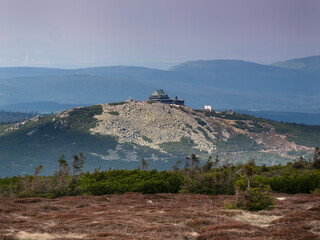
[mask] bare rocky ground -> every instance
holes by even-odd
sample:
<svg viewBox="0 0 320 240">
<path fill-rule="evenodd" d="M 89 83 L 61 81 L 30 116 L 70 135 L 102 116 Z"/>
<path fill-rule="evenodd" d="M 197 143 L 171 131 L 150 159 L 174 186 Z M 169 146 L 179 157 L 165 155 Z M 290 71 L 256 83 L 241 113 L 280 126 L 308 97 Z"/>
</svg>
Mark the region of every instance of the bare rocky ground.
<svg viewBox="0 0 320 240">
<path fill-rule="evenodd" d="M 103 114 L 95 116 L 99 121 L 96 127 L 90 130 L 93 133 L 98 133 L 104 135 L 110 135 L 117 136 L 119 143 L 132 142 L 143 146 L 147 146 L 154 149 L 161 150 L 159 144 L 167 142 L 179 142 L 183 136 L 184 137 L 193 140 L 197 146 L 197 148 L 205 151 L 212 152 L 215 148 L 212 142 L 207 140 L 201 131 L 194 131 L 199 127 L 201 127 L 192 114 L 193 110 L 183 106 L 174 106 L 166 104 L 156 103 L 151 104 L 146 101 L 140 102 L 130 102 L 120 105 L 115 105 L 103 104 Z M 205 132 L 210 139 L 216 139 L 215 134 L 219 134 L 214 130 L 208 131 L 205 127 L 201 130 Z"/>
<path fill-rule="evenodd" d="M 0 239 L 4 240 L 21 239 L 47 240 L 51 239 L 60 240 L 85 239 L 99 240 L 106 239 L 231 239 L 299 239 L 320 239 L 320 194 L 316 195 L 299 194 L 295 195 L 275 194 L 276 204 L 274 209 L 254 213 L 238 210 L 228 210 L 224 207 L 224 203 L 233 200 L 234 196 L 214 196 L 183 194 L 162 194 L 146 195 L 135 193 L 129 193 L 120 195 L 63 197 L 55 199 L 30 198 L 20 199 L 16 198 L 0 199 Z"/>
<path fill-rule="evenodd" d="M 119 143 L 134 143 L 143 146 L 147 146 L 151 148 L 165 152 L 160 143 L 178 142 L 183 138 L 192 140 L 195 144 L 196 149 L 209 153 L 214 152 L 217 148 L 214 142 L 216 140 L 226 142 L 229 138 L 239 135 L 244 135 L 252 139 L 259 144 L 263 144 L 265 149 L 263 152 L 267 152 L 279 154 L 285 157 L 292 158 L 287 152 L 293 150 L 297 151 L 302 150 L 312 153 L 314 149 L 309 147 L 301 146 L 287 140 L 286 135 L 277 133 L 272 125 L 264 123 L 259 124 L 271 130 L 257 133 L 240 129 L 235 126 L 235 120 L 231 120 L 215 117 L 208 117 L 202 112 L 196 111 L 184 106 L 179 106 L 157 103 L 151 103 L 147 101 L 139 102 L 128 102 L 118 105 L 102 104 L 103 111 L 101 115 L 96 115 L 95 118 L 99 120 L 96 127 L 90 129 L 91 134 L 111 135 L 117 137 Z M 59 115 L 61 118 L 68 116 L 68 110 Z M 244 121 L 244 125 L 251 126 L 249 121 Z"/>
</svg>

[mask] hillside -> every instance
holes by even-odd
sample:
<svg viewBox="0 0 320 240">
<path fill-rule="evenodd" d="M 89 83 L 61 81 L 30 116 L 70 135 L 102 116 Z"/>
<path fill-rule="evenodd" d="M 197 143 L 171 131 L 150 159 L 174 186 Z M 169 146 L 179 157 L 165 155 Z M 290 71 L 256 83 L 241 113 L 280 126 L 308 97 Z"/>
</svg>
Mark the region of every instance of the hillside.
<svg viewBox="0 0 320 240">
<path fill-rule="evenodd" d="M 209 156 L 219 155 L 222 162 L 226 160 L 233 162 L 245 162 L 254 157 L 259 164 L 274 165 L 295 159 L 301 155 L 311 156 L 314 148 L 320 141 L 320 126 L 313 126 L 279 123 L 230 112 L 210 112 L 202 110 L 194 110 L 187 107 L 162 104 L 146 101 L 140 102 L 127 102 L 103 104 L 89 107 L 74 108 L 52 116 L 37 118 L 16 124 L 0 125 L 0 142 L 1 160 L 0 176 L 32 173 L 38 164 L 45 164 L 45 174 L 51 174 L 56 167 L 56 162 L 62 153 L 70 160 L 72 154 L 83 152 L 87 158 L 86 169 L 92 170 L 100 165 L 103 169 L 114 168 L 135 168 L 140 165 L 140 161 L 143 157 L 149 162 L 151 168 L 164 169 L 170 169 L 177 160 L 183 160 L 192 153 L 199 155 L 202 160 L 206 160 Z"/>
</svg>

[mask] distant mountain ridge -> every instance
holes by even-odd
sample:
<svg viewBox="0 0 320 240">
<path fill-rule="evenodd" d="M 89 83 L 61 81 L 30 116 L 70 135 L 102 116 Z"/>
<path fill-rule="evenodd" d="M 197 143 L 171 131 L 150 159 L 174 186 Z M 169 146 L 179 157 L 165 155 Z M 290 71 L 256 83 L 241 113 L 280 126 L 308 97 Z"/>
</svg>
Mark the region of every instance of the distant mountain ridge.
<svg viewBox="0 0 320 240">
<path fill-rule="evenodd" d="M 52 113 L 50 112 L 56 113 L 61 112 L 61 111 L 75 107 L 82 106 L 87 106 L 90 104 L 59 104 L 61 103 L 42 101 L 44 102 L 30 102 L 20 103 L 5 105 L 0 106 L 0 110 L 10 111 L 27 112 L 48 113 Z"/>
<path fill-rule="evenodd" d="M 270 69 L 270 66 L 241 60 L 197 60 L 193 61 L 190 61 L 179 64 L 170 68 L 169 70 L 174 71 L 219 71 L 228 69 L 232 69 L 236 68 L 237 69 L 242 68 L 247 69 L 248 67 L 251 68 Z"/>
<path fill-rule="evenodd" d="M 156 89 L 165 89 L 169 96 L 178 96 L 184 99 L 187 106 L 194 108 L 201 108 L 205 105 L 211 105 L 215 108 L 240 109 L 267 109 L 271 111 L 301 112 L 320 113 L 320 97 L 318 89 L 320 88 L 320 71 L 305 69 L 291 69 L 281 66 L 264 65 L 255 63 L 237 60 L 201 60 L 183 63 L 173 67 L 169 70 L 162 70 L 139 67 L 120 66 L 73 69 L 57 69 L 21 67 L 17 68 L 0 68 L 0 105 L 7 105 L 28 102 L 58 102 L 64 104 L 95 103 L 114 102 L 126 100 L 130 97 L 139 100 L 147 99 L 150 94 Z M 307 58 L 311 67 L 312 60 L 316 66 L 319 56 Z"/>
<path fill-rule="evenodd" d="M 275 62 L 277 63 L 272 64 L 272 66 L 276 66 L 284 68 L 299 70 L 303 70 L 320 71 L 320 55 L 316 55 L 318 56 L 313 56 L 309 57 L 301 58 L 294 59 L 280 62 Z"/>
<path fill-rule="evenodd" d="M 284 122 L 301 124 L 314 125 L 320 125 L 320 114 L 318 113 L 311 113 L 293 112 L 289 112 L 269 111 L 264 111 L 244 110 L 237 110 L 236 108 L 235 112 L 239 113 L 248 114 L 254 116 L 258 118 L 259 117 L 276 121 L 280 122 L 280 121 Z"/>
</svg>

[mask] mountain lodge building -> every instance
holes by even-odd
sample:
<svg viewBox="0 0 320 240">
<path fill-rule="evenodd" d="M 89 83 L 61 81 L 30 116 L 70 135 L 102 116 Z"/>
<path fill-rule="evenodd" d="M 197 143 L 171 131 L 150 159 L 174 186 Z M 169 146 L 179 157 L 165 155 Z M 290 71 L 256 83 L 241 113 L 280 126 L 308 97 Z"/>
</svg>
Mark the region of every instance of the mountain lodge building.
<svg viewBox="0 0 320 240">
<path fill-rule="evenodd" d="M 184 100 L 180 99 L 179 100 L 177 95 L 174 99 L 170 99 L 168 95 L 163 91 L 165 90 L 160 89 L 158 90 L 157 90 L 150 95 L 149 100 L 163 103 L 167 104 L 184 105 Z"/>
</svg>

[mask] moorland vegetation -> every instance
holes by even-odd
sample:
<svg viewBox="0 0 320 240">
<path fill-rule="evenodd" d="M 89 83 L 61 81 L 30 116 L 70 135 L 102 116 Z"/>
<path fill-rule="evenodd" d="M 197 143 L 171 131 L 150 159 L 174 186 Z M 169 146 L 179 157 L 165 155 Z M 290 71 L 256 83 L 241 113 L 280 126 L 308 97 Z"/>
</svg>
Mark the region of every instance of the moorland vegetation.
<svg viewBox="0 0 320 240">
<path fill-rule="evenodd" d="M 128 192 L 138 192 L 146 194 L 163 193 L 188 193 L 214 195 L 236 195 L 235 201 L 226 204 L 228 208 L 236 208 L 256 211 L 272 207 L 274 203 L 270 191 L 293 194 L 300 193 L 314 193 L 320 191 L 320 151 L 317 146 L 314 154 L 313 161 L 307 161 L 302 157 L 297 161 L 291 162 L 284 166 L 257 166 L 253 158 L 245 164 L 234 165 L 227 162 L 221 163 L 218 155 L 213 161 L 210 157 L 203 165 L 195 154 L 187 157 L 183 167 L 180 160 L 168 171 L 147 170 L 149 164 L 143 158 L 140 166 L 133 170 L 121 170 L 111 169 L 103 172 L 99 167 L 93 172 L 83 172 L 83 168 L 86 158 L 82 153 L 73 155 L 73 160 L 70 166 L 63 154 L 58 160 L 58 168 L 52 176 L 41 176 L 42 165 L 36 168 L 34 175 L 19 176 L 0 178 L 0 197 L 37 197 L 54 198 L 62 196 L 121 194 Z"/>
</svg>

